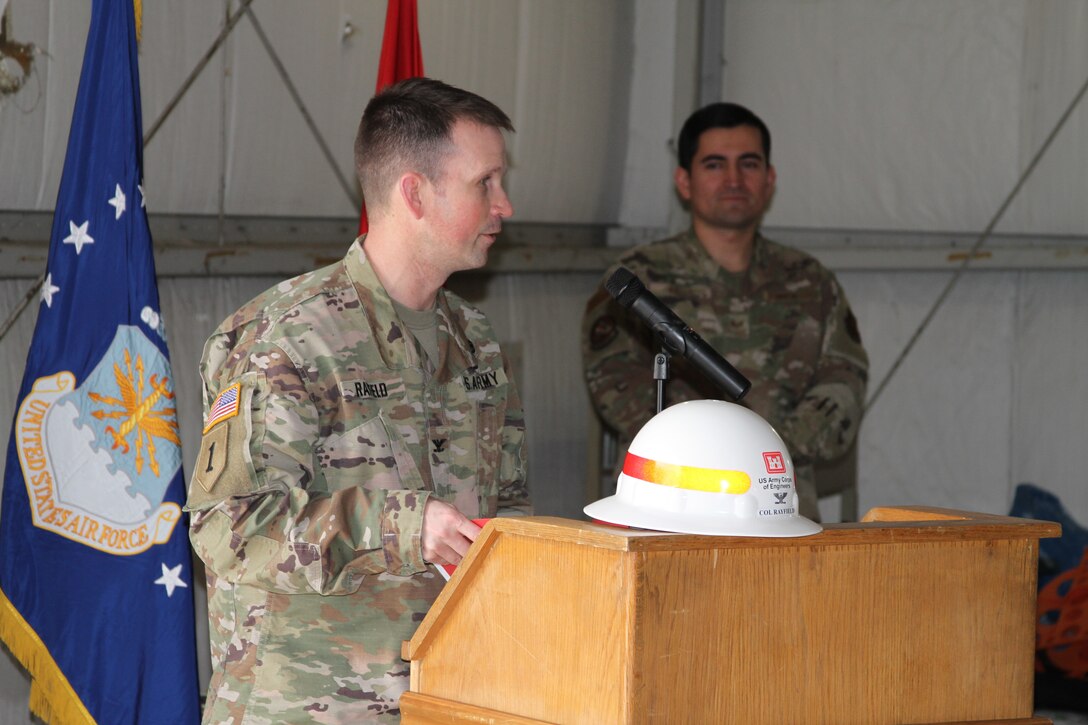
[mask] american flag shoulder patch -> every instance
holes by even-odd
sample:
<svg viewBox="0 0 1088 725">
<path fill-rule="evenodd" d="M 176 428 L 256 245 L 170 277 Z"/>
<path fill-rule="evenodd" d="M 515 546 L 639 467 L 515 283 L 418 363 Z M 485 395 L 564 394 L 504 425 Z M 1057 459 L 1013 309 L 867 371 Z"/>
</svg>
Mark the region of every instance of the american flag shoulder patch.
<svg viewBox="0 0 1088 725">
<path fill-rule="evenodd" d="M 234 383 L 219 394 L 211 406 L 204 426 L 203 433 L 207 433 L 213 426 L 238 414 L 240 398 L 240 383 Z"/>
</svg>

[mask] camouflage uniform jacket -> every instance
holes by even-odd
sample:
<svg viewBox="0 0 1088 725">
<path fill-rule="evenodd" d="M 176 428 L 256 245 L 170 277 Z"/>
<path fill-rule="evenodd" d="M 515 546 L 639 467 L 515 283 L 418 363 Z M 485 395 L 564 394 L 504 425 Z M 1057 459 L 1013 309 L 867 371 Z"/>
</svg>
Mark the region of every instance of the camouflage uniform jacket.
<svg viewBox="0 0 1088 725">
<path fill-rule="evenodd" d="M 408 666 L 400 658 L 401 642 L 410 638 L 444 583 L 422 559 L 420 540 L 423 509 L 430 495 L 449 502 L 469 517 L 493 517 L 499 507 L 526 508 L 523 412 L 492 328 L 482 313 L 445 289 L 438 294 L 438 337 L 442 358 L 435 367 L 402 327 L 358 240 L 343 261 L 278 284 L 244 306 L 221 325 L 206 343 L 201 369 L 205 389 L 205 431 L 186 506 L 192 513 L 191 542 L 207 569 L 212 672 L 204 722 L 252 723 L 398 721 L 398 698 L 408 685 Z"/>
<path fill-rule="evenodd" d="M 624 266 L 753 383 L 742 403 L 765 418 L 784 439 L 793 459 L 803 515 L 817 517 L 813 463 L 834 458 L 848 450 L 860 422 L 869 363 L 850 306 L 834 275 L 808 254 L 775 243 L 757 234 L 748 271 L 736 274 L 724 270 L 706 251 L 691 231 L 628 250 L 605 275 L 605 280 L 620 266 Z M 653 376 L 653 355 L 660 349 L 646 325 L 612 300 L 603 285 L 588 302 L 583 322 L 583 353 L 585 377 L 592 402 L 603 420 L 621 435 L 621 452 L 656 410 L 656 386 Z M 681 357 L 671 357 L 665 404 L 700 398 L 721 399 L 727 397 Z"/>
</svg>

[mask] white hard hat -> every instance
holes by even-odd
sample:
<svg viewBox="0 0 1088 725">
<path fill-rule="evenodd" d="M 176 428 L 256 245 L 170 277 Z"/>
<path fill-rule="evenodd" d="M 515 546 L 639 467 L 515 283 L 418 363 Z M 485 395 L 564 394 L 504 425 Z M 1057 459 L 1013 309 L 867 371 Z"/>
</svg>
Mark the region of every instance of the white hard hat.
<svg viewBox="0 0 1088 725">
<path fill-rule="evenodd" d="M 792 459 L 782 439 L 760 415 L 739 405 L 718 400 L 694 400 L 668 407 L 648 421 L 633 439 L 618 477 L 616 494 L 584 507 L 585 514 L 598 521 L 663 531 L 713 535 L 785 537 L 805 536 L 820 532 L 823 527 L 799 514 Z"/>
</svg>

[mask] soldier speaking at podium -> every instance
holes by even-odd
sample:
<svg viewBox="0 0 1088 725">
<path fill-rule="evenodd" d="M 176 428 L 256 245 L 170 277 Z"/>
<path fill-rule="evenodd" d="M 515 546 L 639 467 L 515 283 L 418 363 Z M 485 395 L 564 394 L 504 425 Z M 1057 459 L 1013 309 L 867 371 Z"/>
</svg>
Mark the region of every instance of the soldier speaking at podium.
<svg viewBox="0 0 1088 725">
<path fill-rule="evenodd" d="M 399 82 L 375 97 L 364 112 L 356 143 L 356 165 L 369 213 L 369 232 L 353 243 L 343 261 L 273 286 L 223 322 L 206 344 L 201 370 L 205 388 L 205 431 L 189 492 L 192 545 L 207 567 L 213 672 L 204 714 L 205 722 L 396 722 L 400 695 L 408 688 L 408 665 L 400 659 L 401 642 L 410 638 L 444 583 L 430 564 L 458 564 L 480 529 L 469 519 L 494 516 L 500 508 L 527 509 L 522 405 L 494 331 L 482 313 L 442 287 L 451 273 L 483 266 L 504 220 L 514 212 L 502 186 L 506 166 L 503 130 L 513 130 L 505 113 L 479 96 L 427 78 Z"/>
</svg>

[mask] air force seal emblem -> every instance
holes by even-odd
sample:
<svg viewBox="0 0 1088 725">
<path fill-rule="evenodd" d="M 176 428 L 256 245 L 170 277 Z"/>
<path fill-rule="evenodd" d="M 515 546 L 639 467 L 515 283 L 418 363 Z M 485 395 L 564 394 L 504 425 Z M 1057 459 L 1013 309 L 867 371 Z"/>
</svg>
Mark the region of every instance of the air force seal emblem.
<svg viewBox="0 0 1088 725">
<path fill-rule="evenodd" d="M 18 454 L 28 491 L 34 526 L 115 555 L 135 555 L 156 544 L 166 543 L 181 514 L 178 504 L 163 501 L 170 483 L 180 468 L 180 445 L 168 361 L 138 327 L 118 326 L 113 342 L 92 373 L 76 388 L 74 374 L 64 371 L 37 379 L 20 407 L 15 422 Z"/>
</svg>

